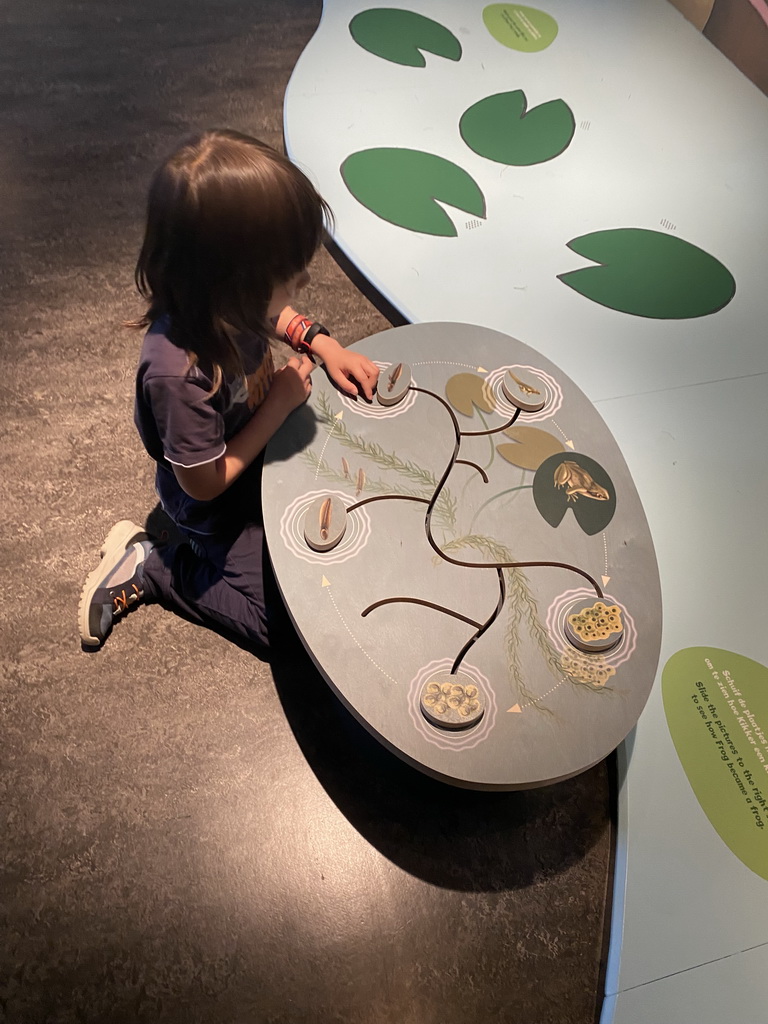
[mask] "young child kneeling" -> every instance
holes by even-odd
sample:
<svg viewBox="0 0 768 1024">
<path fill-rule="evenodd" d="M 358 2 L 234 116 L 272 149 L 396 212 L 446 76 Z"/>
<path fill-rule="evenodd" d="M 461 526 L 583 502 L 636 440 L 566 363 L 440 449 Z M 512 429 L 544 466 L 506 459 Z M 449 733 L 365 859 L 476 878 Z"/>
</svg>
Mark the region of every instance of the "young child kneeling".
<svg viewBox="0 0 768 1024">
<path fill-rule="evenodd" d="M 189 139 L 160 166 L 151 183 L 144 240 L 136 270 L 136 283 L 149 308 L 136 326 L 146 328 L 136 379 L 135 421 L 144 446 L 156 464 L 156 488 L 163 508 L 186 540 L 179 544 L 158 544 L 135 522 L 117 522 L 103 543 L 101 564 L 87 577 L 78 608 L 81 642 L 90 648 L 103 645 L 117 617 L 138 601 L 156 601 L 200 623 L 216 626 L 261 649 L 269 647 L 269 624 L 277 598 L 273 587 L 265 588 L 265 570 L 269 572 L 260 505 L 261 453 L 288 415 L 310 396 L 312 362 L 305 353 L 317 354 L 339 389 L 371 399 L 379 371 L 368 358 L 340 347 L 323 326 L 298 315 L 291 305 L 309 278 L 307 268 L 321 242 L 330 211 L 309 180 L 285 157 L 257 140 L 229 130 L 215 130 Z M 298 353 L 275 372 L 268 341 L 278 335 Z"/>
</svg>

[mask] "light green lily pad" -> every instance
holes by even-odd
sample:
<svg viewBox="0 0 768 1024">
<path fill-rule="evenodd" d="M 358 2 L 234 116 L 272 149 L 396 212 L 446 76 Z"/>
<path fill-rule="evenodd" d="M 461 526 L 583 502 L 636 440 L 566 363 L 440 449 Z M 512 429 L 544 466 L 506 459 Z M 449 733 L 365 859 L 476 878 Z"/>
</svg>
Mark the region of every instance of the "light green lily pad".
<svg viewBox="0 0 768 1024">
<path fill-rule="evenodd" d="M 552 16 L 538 9 L 513 3 L 497 3 L 486 6 L 483 11 L 483 20 L 490 34 L 499 42 L 512 49 L 523 52 L 536 52 L 547 48 L 554 40 L 558 33 L 558 24 Z"/>
<path fill-rule="evenodd" d="M 455 61 L 460 59 L 462 51 L 459 41 L 452 32 L 436 21 L 412 11 L 392 8 L 376 8 L 360 12 L 350 22 L 349 29 L 354 40 L 364 49 L 379 57 L 400 65 L 425 68 L 426 62 L 423 51 Z"/>
<path fill-rule="evenodd" d="M 341 175 L 348 189 L 361 204 L 384 220 L 410 230 L 436 236 L 455 237 L 458 233 L 453 221 L 436 200 L 443 202 L 475 217 L 486 218 L 486 207 L 484 195 L 472 177 L 457 165 L 442 157 L 416 150 L 393 148 L 373 148 L 351 154 L 341 165 Z"/>
<path fill-rule="evenodd" d="M 467 109 L 460 119 L 460 132 L 464 140 L 473 151 L 486 158 L 506 165 L 527 166 L 544 162 L 561 154 L 569 146 L 575 131 L 575 120 L 570 107 L 561 99 L 550 100 L 527 111 L 527 99 L 522 89 L 485 97 Z"/>
<path fill-rule="evenodd" d="M 693 647 L 680 650 L 669 659 L 662 673 L 662 691 L 665 714 L 675 748 L 697 800 L 712 826 L 737 858 L 762 878 L 768 879 L 768 668 L 749 658 L 717 647 Z"/>
<path fill-rule="evenodd" d="M 461 373 L 452 376 L 446 383 L 445 388 L 446 397 L 452 406 L 465 416 L 473 416 L 475 407 L 486 413 L 492 412 L 496 407 L 492 390 L 485 379 L 474 373 Z"/>
<path fill-rule="evenodd" d="M 536 471 L 544 460 L 555 454 L 565 451 L 565 447 L 559 439 L 549 432 L 540 428 L 516 424 L 502 432 L 512 439 L 513 443 L 503 443 L 496 446 L 498 453 L 507 461 L 521 468 Z"/>
<path fill-rule="evenodd" d="M 574 239 L 567 243 L 574 252 L 601 265 L 557 275 L 562 282 L 593 301 L 615 310 L 649 318 L 668 319 L 694 318 L 714 313 L 729 303 L 735 294 L 736 286 L 733 276 L 721 262 L 700 248 L 676 236 L 652 230 L 636 228 L 621 228 L 594 232 Z"/>
</svg>

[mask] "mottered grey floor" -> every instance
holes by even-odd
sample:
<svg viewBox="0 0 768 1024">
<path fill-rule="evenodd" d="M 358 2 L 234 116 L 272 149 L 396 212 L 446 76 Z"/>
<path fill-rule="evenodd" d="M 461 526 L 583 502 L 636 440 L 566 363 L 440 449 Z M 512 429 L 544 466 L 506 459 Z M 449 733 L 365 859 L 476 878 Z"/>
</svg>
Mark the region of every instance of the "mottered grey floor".
<svg viewBox="0 0 768 1024">
<path fill-rule="evenodd" d="M 115 519 L 145 520 L 154 507 L 151 469 L 131 423 L 132 378 L 139 338 L 121 324 L 142 311 L 131 286 L 148 177 L 158 160 L 185 132 L 206 126 L 233 126 L 280 145 L 282 97 L 290 71 L 320 17 L 320 3 L 307 0 L 201 0 L 196 2 L 8 0 L 0 34 L 0 122 L 2 137 L 0 225 L 3 389 L 0 561 L 0 698 L 2 702 L 0 1020 L 14 1024 L 169 1023 L 464 1024 L 474 1021 L 592 1024 L 598 1004 L 611 844 L 609 773 L 605 763 L 561 785 L 523 793 L 494 794 L 457 791 L 416 773 L 384 751 L 341 708 L 288 628 L 270 665 L 221 637 L 150 605 L 129 614 L 98 654 L 80 651 L 75 618 L 80 587 Z M 385 328 L 386 323 L 324 253 L 317 260 L 305 305 L 348 343 Z"/>
</svg>

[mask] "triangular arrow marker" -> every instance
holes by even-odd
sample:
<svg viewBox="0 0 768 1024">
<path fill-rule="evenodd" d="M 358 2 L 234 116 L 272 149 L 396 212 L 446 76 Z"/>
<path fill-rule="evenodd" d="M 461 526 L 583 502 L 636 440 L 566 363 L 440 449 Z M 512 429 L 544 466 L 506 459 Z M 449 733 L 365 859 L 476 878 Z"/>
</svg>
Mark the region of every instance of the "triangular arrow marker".
<svg viewBox="0 0 768 1024">
<path fill-rule="evenodd" d="M 480 366 L 479 365 L 476 372 L 484 374 L 488 372 L 484 367 Z"/>
<path fill-rule="evenodd" d="M 344 414 L 344 410 L 342 409 L 339 413 L 335 414 L 335 419 L 339 420 L 343 419 Z"/>
<path fill-rule="evenodd" d="M 603 586 L 606 586 L 609 582 L 611 578 L 612 577 L 604 575 L 600 578 L 602 579 Z"/>
<path fill-rule="evenodd" d="M 565 443 L 569 448 L 574 449 L 574 442 L 571 440 L 566 440 Z"/>
<path fill-rule="evenodd" d="M 322 581 L 321 585 L 323 588 L 328 587 L 331 585 L 329 580 L 323 575 L 322 577 Z"/>
<path fill-rule="evenodd" d="M 520 705 L 519 704 L 515 704 L 510 708 L 508 709 L 508 713 L 521 713 L 522 709 Z"/>
</svg>

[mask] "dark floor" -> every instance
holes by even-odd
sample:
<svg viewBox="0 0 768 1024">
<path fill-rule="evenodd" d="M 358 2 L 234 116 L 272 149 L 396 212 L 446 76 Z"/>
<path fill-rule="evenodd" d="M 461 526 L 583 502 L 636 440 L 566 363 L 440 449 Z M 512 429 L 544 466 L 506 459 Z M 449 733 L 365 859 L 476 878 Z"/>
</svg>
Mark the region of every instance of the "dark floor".
<svg viewBox="0 0 768 1024">
<path fill-rule="evenodd" d="M 118 626 L 102 653 L 81 653 L 75 619 L 80 585 L 115 519 L 144 519 L 154 504 L 150 467 L 131 426 L 131 392 L 138 337 L 120 324 L 140 311 L 131 284 L 148 174 L 169 145 L 193 127 L 231 126 L 280 144 L 282 95 L 292 67 L 320 17 L 320 0 L 108 0 L 7 0 L 0 13 L 0 306 L 3 310 L 2 529 L 0 536 L 0 691 L 2 695 L 0 1021 L 12 1024 L 118 1022 L 249 1024 L 470 1024 L 478 1022 L 593 1024 L 598 997 L 610 849 L 608 774 L 604 765 L 557 787 L 520 794 L 474 794 L 432 783 L 386 753 L 342 710 L 295 642 L 270 667 L 220 637 L 153 607 L 140 608 Z M 387 326 L 325 254 L 318 261 L 307 306 L 350 342 Z"/>
</svg>

